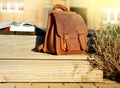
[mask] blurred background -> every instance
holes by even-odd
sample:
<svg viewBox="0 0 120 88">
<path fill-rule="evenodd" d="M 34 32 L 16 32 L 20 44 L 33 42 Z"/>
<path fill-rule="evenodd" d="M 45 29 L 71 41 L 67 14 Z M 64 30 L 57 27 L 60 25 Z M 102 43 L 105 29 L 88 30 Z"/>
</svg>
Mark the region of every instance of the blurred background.
<svg viewBox="0 0 120 88">
<path fill-rule="evenodd" d="M 102 23 L 103 24 L 110 23 L 114 24 L 119 23 L 120 19 L 120 9 L 119 0 L 0 0 L 0 21 L 9 22 L 27 22 L 40 26 L 42 28 L 46 28 L 48 13 L 49 10 L 52 9 L 55 4 L 62 4 L 66 6 L 70 9 L 68 10 L 74 11 L 82 15 L 87 25 L 88 29 L 99 29 Z"/>
</svg>

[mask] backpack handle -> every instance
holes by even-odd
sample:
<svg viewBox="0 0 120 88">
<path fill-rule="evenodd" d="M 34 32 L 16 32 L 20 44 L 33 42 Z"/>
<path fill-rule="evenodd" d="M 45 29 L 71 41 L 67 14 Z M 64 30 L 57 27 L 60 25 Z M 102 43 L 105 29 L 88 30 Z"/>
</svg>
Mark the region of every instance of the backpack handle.
<svg viewBox="0 0 120 88">
<path fill-rule="evenodd" d="M 68 9 L 64 6 L 60 4 L 56 4 L 53 9 L 54 10 L 64 11 L 68 11 Z"/>
</svg>

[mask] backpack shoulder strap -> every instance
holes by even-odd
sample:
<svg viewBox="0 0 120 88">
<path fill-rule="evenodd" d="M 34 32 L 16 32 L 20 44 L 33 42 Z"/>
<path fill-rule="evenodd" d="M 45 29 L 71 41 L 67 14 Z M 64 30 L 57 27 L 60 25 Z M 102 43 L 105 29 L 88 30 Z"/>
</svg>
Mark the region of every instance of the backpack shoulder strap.
<svg viewBox="0 0 120 88">
<path fill-rule="evenodd" d="M 43 44 L 42 44 L 38 46 L 37 49 L 38 51 L 42 51 L 43 49 Z"/>
</svg>

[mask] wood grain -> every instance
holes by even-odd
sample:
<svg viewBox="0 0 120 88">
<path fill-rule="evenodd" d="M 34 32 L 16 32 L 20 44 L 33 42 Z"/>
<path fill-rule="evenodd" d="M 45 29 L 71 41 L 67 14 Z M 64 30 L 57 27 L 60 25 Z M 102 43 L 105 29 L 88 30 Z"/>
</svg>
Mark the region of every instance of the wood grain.
<svg viewBox="0 0 120 88">
<path fill-rule="evenodd" d="M 0 82 L 101 82 L 103 80 L 102 75 L 103 75 L 102 71 L 97 69 L 93 69 L 90 65 L 88 61 L 66 60 L 0 60 Z"/>
</svg>

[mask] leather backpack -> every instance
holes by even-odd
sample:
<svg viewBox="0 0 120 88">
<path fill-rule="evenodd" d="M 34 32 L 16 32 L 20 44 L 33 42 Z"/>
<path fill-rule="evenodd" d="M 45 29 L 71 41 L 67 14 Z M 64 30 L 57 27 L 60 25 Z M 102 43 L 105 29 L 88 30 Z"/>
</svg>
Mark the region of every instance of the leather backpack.
<svg viewBox="0 0 120 88">
<path fill-rule="evenodd" d="M 67 54 L 82 54 L 86 53 L 87 49 L 87 42 L 86 40 L 88 32 L 86 24 L 81 15 L 78 14 L 74 12 L 68 11 L 66 7 L 62 5 L 57 5 L 52 9 L 54 10 L 49 11 L 48 18 L 48 20 L 46 32 L 44 43 L 43 45 L 39 45 L 38 47 L 38 51 L 41 51 L 39 50 L 43 49 L 43 53 L 44 52 L 52 54 L 62 55 Z"/>
</svg>

